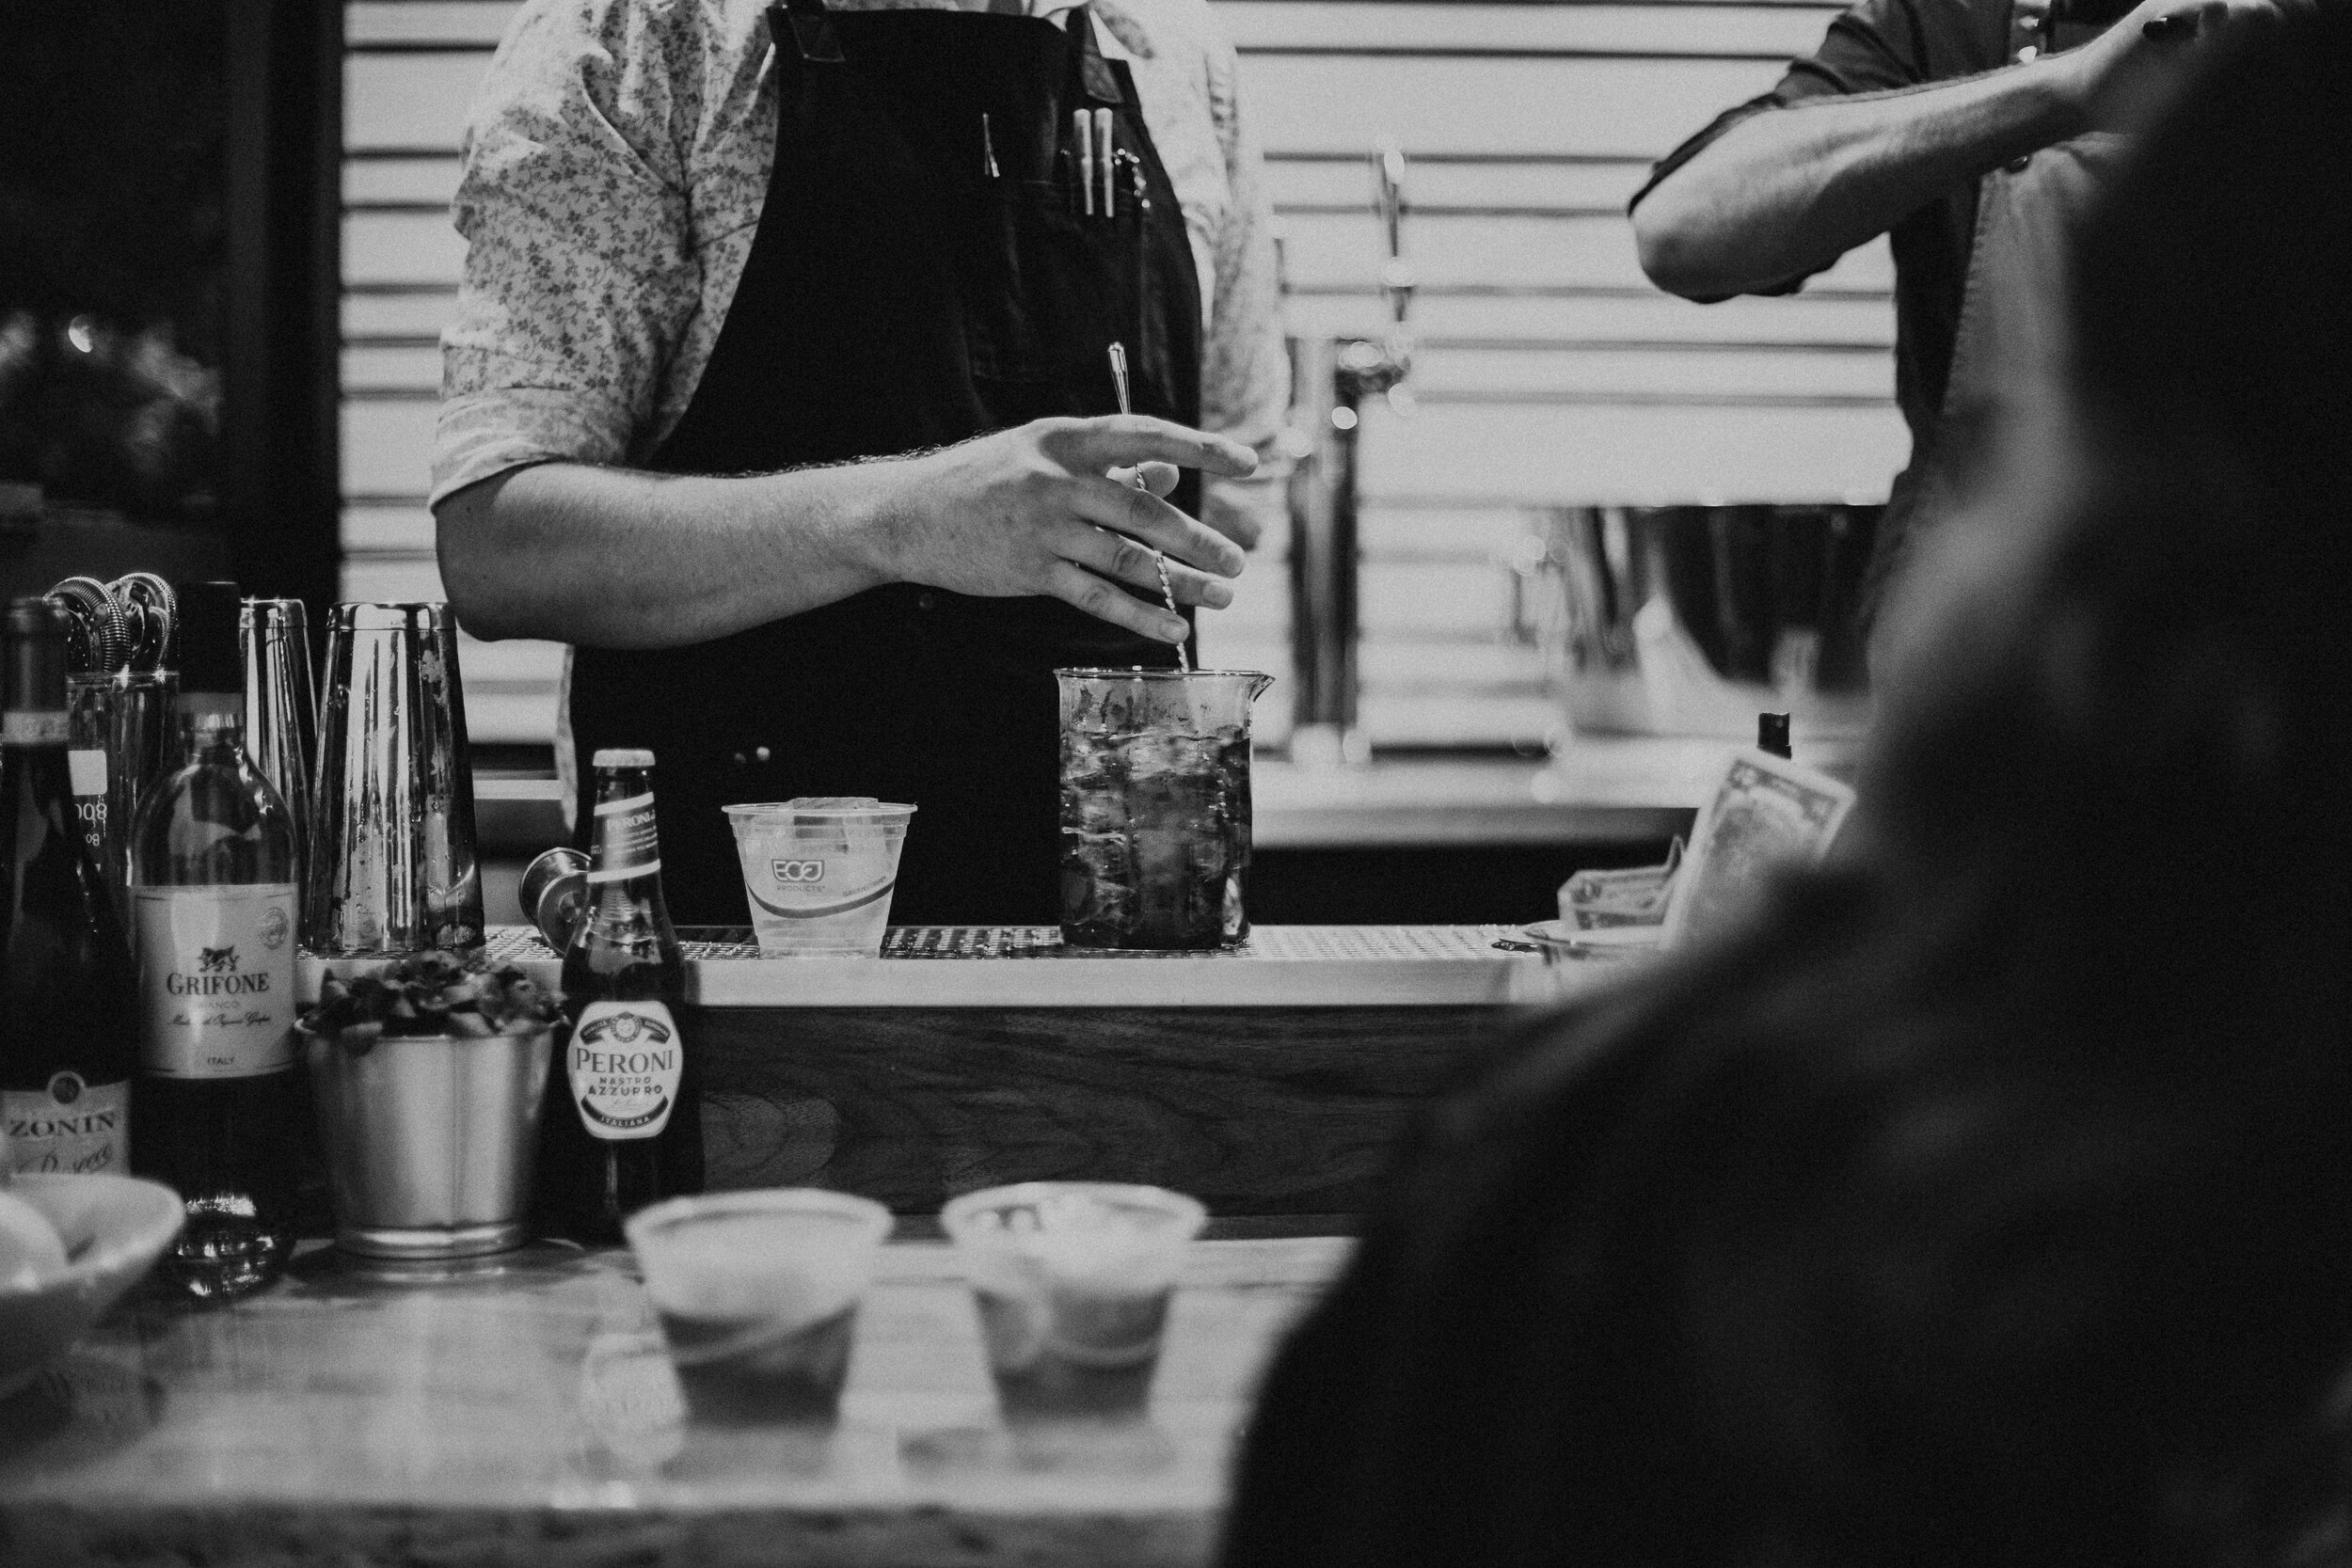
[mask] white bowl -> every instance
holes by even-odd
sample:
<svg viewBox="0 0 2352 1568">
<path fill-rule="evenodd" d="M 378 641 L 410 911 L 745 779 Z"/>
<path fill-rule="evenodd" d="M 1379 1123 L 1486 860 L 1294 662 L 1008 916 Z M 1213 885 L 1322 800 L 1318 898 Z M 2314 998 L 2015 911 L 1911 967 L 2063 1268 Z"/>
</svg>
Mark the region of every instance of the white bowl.
<svg viewBox="0 0 2352 1568">
<path fill-rule="evenodd" d="M 144 1276 L 180 1230 L 185 1213 L 175 1191 L 151 1180 L 114 1175 L 24 1174 L 15 1177 L 7 1189 L 42 1212 L 59 1232 L 69 1261 L 68 1268 L 35 1286 L 0 1287 L 0 1400 L 25 1385 Z"/>
</svg>

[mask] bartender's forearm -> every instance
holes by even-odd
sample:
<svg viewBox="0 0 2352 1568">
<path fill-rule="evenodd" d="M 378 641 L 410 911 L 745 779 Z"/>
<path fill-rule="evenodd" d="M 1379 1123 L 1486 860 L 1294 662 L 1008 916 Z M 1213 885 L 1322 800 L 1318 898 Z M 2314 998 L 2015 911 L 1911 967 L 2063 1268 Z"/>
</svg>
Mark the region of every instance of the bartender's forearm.
<svg viewBox="0 0 2352 1568">
<path fill-rule="evenodd" d="M 675 646 L 716 638 L 844 598 L 889 579 L 872 523 L 885 479 L 870 467 L 851 466 L 749 476 L 678 476 L 559 462 L 508 470 L 446 497 L 436 510 L 441 577 L 463 626 L 482 638 L 532 637 L 621 648 Z"/>
<path fill-rule="evenodd" d="M 1884 232 L 1950 187 L 2081 131 L 2086 123 L 2079 87 L 2060 58 L 1898 93 L 1809 102 L 1758 114 L 1736 125 L 1650 190 L 1631 214 L 1643 269 L 1661 288 L 1690 297 L 1717 297 L 1773 286 L 1823 268 L 1851 249 Z"/>
<path fill-rule="evenodd" d="M 1164 500 L 1180 467 L 1217 478 L 1246 478 L 1256 467 L 1253 452 L 1230 439 L 1142 415 L 1046 419 L 896 459 L 755 476 L 669 476 L 558 462 L 510 470 L 447 495 L 436 509 L 442 578 L 463 625 L 480 638 L 535 637 L 615 648 L 669 647 L 703 641 L 821 606 L 887 582 L 911 581 L 979 596 L 1052 595 L 1096 618 L 1168 643 L 1182 642 L 1189 627 L 1158 598 L 1169 594 L 1178 604 L 1223 608 L 1246 559 L 1238 544 Z"/>
</svg>

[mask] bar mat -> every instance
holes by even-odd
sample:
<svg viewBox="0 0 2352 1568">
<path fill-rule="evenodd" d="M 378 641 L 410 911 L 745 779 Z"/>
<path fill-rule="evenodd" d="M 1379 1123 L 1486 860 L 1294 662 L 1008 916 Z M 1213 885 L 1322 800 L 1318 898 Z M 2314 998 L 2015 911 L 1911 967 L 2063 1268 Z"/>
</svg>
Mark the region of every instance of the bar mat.
<svg viewBox="0 0 2352 1568">
<path fill-rule="evenodd" d="M 1211 958 L 1250 960 L 1461 961 L 1491 958 L 1491 943 L 1514 929 L 1503 926 L 1280 926 L 1258 927 L 1241 947 L 1229 953 L 1073 949 L 1065 946 L 1057 927 L 891 927 L 881 950 L 885 959 L 1040 958 L 1151 960 Z M 678 931 L 685 957 L 691 961 L 756 959 L 763 957 L 748 927 L 686 927 Z M 499 963 L 548 962 L 561 958 L 532 927 L 492 927 L 486 941 L 487 958 Z"/>
</svg>

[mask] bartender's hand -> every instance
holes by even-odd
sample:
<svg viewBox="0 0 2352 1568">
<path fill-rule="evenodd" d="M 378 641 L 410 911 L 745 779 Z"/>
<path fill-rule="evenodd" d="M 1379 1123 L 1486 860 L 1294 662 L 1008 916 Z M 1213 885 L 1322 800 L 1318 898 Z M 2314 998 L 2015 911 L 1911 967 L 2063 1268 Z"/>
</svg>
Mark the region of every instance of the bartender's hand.
<svg viewBox="0 0 2352 1568">
<path fill-rule="evenodd" d="M 1183 467 L 1223 477 L 1247 477 L 1257 466 L 1253 451 L 1231 440 L 1142 415 L 1088 419 L 1047 419 L 905 460 L 900 483 L 881 515 L 882 542 L 890 576 L 976 596 L 1055 596 L 1097 618 L 1165 642 L 1182 642 L 1189 628 L 1158 603 L 1160 579 L 1152 550 L 1166 552 L 1169 586 L 1179 603 L 1222 609 L 1233 596 L 1225 581 L 1244 569 L 1240 546 L 1162 499 Z M 1126 593 L 1107 578 L 1149 592 L 1150 602 Z M 1133 485 L 1138 468 L 1147 487 Z"/>
<path fill-rule="evenodd" d="M 2087 43 L 2056 58 L 2054 65 L 2071 73 L 2086 128 L 2094 131 L 2124 131 L 2144 122 L 2186 78 L 2216 40 L 2245 28 L 2267 25 L 2308 0 L 2142 0 L 2141 4 Z M 2160 18 L 2170 19 L 2175 31 L 2151 39 L 2146 24 Z"/>
</svg>

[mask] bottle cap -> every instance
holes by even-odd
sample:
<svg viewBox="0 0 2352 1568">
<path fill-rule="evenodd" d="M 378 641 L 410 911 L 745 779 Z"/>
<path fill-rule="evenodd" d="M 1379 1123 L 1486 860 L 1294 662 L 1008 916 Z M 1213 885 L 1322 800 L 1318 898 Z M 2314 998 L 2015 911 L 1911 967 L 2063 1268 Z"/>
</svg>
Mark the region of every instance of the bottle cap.
<svg viewBox="0 0 2352 1568">
<path fill-rule="evenodd" d="M 603 748 L 594 752 L 591 766 L 597 768 L 649 768 L 655 766 L 655 754 L 648 749 Z"/>
<path fill-rule="evenodd" d="M 180 620 L 177 634 L 180 657 L 179 689 L 183 693 L 242 693 L 245 689 L 238 626 L 243 600 L 240 587 L 233 581 L 206 581 L 180 584 L 176 597 Z"/>
</svg>

